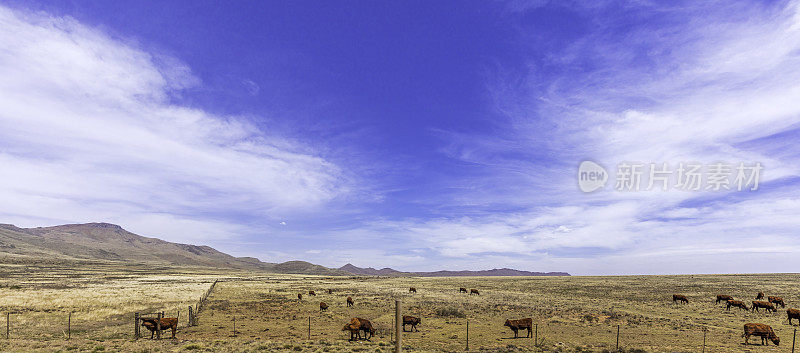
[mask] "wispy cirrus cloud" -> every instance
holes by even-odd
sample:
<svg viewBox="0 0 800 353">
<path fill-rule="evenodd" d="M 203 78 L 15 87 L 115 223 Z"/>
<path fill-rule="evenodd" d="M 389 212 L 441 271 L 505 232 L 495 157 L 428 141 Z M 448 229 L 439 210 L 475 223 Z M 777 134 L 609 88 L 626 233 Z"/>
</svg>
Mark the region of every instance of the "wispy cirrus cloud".
<svg viewBox="0 0 800 353">
<path fill-rule="evenodd" d="M 67 17 L 56 17 L 0 7 L 0 179 L 0 200 L 3 219 L 23 226 L 88 221 L 115 221 L 131 230 L 172 240 L 194 241 L 216 237 L 229 238 L 248 231 L 246 224 L 253 218 L 270 218 L 295 211 L 312 209 L 347 193 L 350 183 L 338 166 L 315 153 L 313 148 L 256 127 L 243 118 L 215 115 L 196 108 L 178 105 L 171 98 L 182 90 L 201 84 L 188 67 L 173 58 L 148 52 L 123 39 L 115 38 Z"/>
</svg>

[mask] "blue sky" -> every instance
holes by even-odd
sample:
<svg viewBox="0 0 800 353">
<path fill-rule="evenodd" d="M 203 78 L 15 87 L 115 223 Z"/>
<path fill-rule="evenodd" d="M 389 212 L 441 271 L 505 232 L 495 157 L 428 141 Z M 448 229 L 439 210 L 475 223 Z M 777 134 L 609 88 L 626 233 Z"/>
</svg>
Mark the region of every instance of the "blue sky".
<svg viewBox="0 0 800 353">
<path fill-rule="evenodd" d="M 798 2 L 570 2 L 566 1 L 236 2 L 222 7 L 211 1 L 142 2 L 138 1 L 11 1 L 0 8 L 0 222 L 29 226 L 98 221 L 117 223 L 136 233 L 180 242 L 207 244 L 237 256 L 255 256 L 265 261 L 305 260 L 337 268 L 345 263 L 410 270 L 512 268 L 582 274 L 784 272 L 800 270 L 797 257 L 800 204 L 797 140 L 800 121 L 800 18 Z M 616 191 L 611 187 L 588 194 L 577 189 L 577 166 L 584 160 L 596 161 L 612 172 L 619 163 L 762 163 L 761 187 L 754 191 Z"/>
</svg>

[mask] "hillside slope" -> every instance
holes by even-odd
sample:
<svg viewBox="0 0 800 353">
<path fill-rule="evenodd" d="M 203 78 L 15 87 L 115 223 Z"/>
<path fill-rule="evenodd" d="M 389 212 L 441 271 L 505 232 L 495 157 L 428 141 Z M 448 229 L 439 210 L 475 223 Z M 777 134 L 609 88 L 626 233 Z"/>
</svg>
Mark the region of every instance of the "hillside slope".
<svg viewBox="0 0 800 353">
<path fill-rule="evenodd" d="M 174 243 L 155 238 L 141 236 L 127 231 L 117 225 L 106 223 L 88 223 L 63 225 L 50 227 L 22 228 L 7 224 L 0 224 L 0 258 L 42 258 L 52 260 L 95 260 L 137 263 L 152 263 L 241 269 L 283 273 L 334 275 L 347 273 L 300 261 L 293 261 L 281 264 L 267 263 L 251 257 L 235 257 L 207 246 Z"/>
</svg>

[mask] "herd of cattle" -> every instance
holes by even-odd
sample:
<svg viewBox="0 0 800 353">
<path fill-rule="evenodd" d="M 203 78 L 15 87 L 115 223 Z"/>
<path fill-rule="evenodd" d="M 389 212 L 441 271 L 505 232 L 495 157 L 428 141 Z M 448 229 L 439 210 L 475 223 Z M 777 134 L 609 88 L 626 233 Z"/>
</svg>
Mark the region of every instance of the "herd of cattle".
<svg viewBox="0 0 800 353">
<path fill-rule="evenodd" d="M 743 301 L 735 300 L 731 295 L 719 294 L 716 297 L 715 303 L 726 302 L 726 310 L 730 310 L 731 306 L 744 310 L 758 311 L 762 308 L 769 312 L 777 312 L 776 306 L 780 305 L 781 309 L 787 307 L 782 297 L 776 296 L 768 296 L 767 301 L 763 301 L 765 296 L 763 292 L 758 292 L 749 309 Z M 748 323 L 744 325 L 744 334 L 741 336 L 745 338 L 745 344 L 748 344 L 750 336 L 756 336 L 760 337 L 762 341 L 762 345 L 767 344 L 771 340 L 775 345 L 779 345 L 780 339 L 769 325 L 758 323 Z M 800 310 L 789 307 L 786 311 L 789 324 L 792 325 L 792 319 L 797 319 L 800 325 Z M 673 294 L 673 303 L 679 302 L 687 305 L 689 301 L 685 295 L 677 294 Z"/>
<path fill-rule="evenodd" d="M 787 307 L 782 297 L 774 296 L 768 296 L 767 301 L 763 301 L 765 296 L 763 292 L 758 292 L 750 308 L 742 301 L 736 300 L 731 295 L 721 294 L 716 295 L 715 303 L 725 302 L 727 311 L 732 307 L 744 310 L 758 311 L 762 308 L 769 312 L 777 312 L 776 306 Z M 780 344 L 780 339 L 774 332 L 771 326 L 760 323 L 746 323 L 744 327 L 744 332 L 745 344 L 749 344 L 749 337 L 754 336 L 760 337 L 764 345 L 771 341 L 776 345 Z M 364 339 L 368 340 L 374 336 L 376 330 L 370 320 L 356 317 L 350 320 L 341 330 L 350 332 L 350 341 L 362 339 L 360 332 L 364 332 Z M 515 320 L 507 319 L 504 324 L 514 333 L 516 339 L 520 330 L 527 330 L 526 337 L 531 337 L 533 322 L 531 318 L 526 318 Z M 421 323 L 421 318 L 408 315 L 402 315 L 402 329 L 406 333 L 406 326 L 410 326 L 410 332 L 418 331 L 417 325 Z M 173 338 L 175 338 L 178 322 L 178 318 L 162 318 L 160 324 L 160 330 L 171 329 Z M 142 326 L 151 331 L 151 340 L 159 327 L 157 319 L 147 318 L 142 318 Z M 797 319 L 800 325 L 800 310 L 789 307 L 786 311 L 789 324 L 792 325 L 792 319 Z M 690 300 L 683 294 L 673 294 L 672 301 L 676 303 L 688 304 Z M 478 289 L 468 289 L 461 287 L 458 292 L 480 295 Z M 354 300 L 349 295 L 346 299 L 346 306 L 351 308 L 354 304 Z M 324 302 L 319 302 L 320 312 L 328 309 L 328 304 Z M 408 293 L 417 293 L 416 287 L 410 287 Z M 316 296 L 315 291 L 311 290 L 307 292 L 309 296 Z M 303 297 L 302 292 L 296 296 L 300 302 Z M 327 289 L 328 294 L 333 294 L 333 289 Z"/>
</svg>

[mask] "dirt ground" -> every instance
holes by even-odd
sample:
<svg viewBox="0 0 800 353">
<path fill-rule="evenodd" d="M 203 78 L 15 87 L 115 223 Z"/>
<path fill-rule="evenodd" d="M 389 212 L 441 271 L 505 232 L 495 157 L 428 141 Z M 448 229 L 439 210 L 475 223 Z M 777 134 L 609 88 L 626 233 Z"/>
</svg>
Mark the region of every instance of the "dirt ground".
<svg viewBox="0 0 800 353">
<path fill-rule="evenodd" d="M 658 276 L 572 277 L 377 278 L 327 277 L 216 272 L 212 273 L 170 274 L 137 273 L 124 276 L 86 272 L 61 281 L 62 286 L 44 285 L 45 271 L 40 275 L 0 281 L 0 312 L 13 311 L 11 339 L 7 340 L 0 331 L 0 351 L 115 351 L 138 352 L 180 351 L 241 352 L 272 351 L 345 352 L 356 351 L 391 352 L 393 345 L 394 300 L 401 299 L 404 314 L 421 317 L 420 331 L 403 333 L 403 345 L 408 351 L 463 352 L 467 344 L 467 326 L 469 322 L 469 348 L 473 351 L 535 351 L 594 352 L 615 351 L 618 326 L 620 347 L 625 352 L 701 352 L 705 328 L 707 352 L 790 352 L 794 328 L 788 324 L 784 308 L 775 313 L 743 311 L 713 303 L 716 293 L 728 294 L 749 304 L 758 291 L 783 296 L 788 307 L 800 307 L 800 274 Z M 132 340 L 134 312 L 161 308 L 169 314 L 183 311 L 177 340 Z M 781 339 L 781 346 L 761 346 L 758 338 L 751 339 L 751 345 L 743 345 L 742 326 L 749 321 L 770 324 Z M 348 342 L 349 334 L 340 329 L 353 317 L 369 318 L 379 331 L 371 341 Z M 199 326 L 186 327 L 185 312 L 217 277 L 221 279 L 199 315 Z M 513 319 L 531 317 L 537 325 L 536 338 L 516 338 L 503 324 L 506 318 Z M 65 314 L 75 310 L 71 340 L 65 340 Z M 673 292 L 687 295 L 690 304 L 676 304 L 671 301 Z M 480 295 L 459 294 L 458 288 L 479 289 Z M 354 297 L 355 306 L 346 308 L 346 296 Z M 321 313 L 318 303 L 326 302 L 330 307 Z M 0 328 L 5 327 L 5 316 L 0 317 Z M 308 296 L 307 291 L 314 290 L 318 296 Z M 303 300 L 298 302 L 297 293 L 303 293 Z M 418 293 L 407 292 L 412 285 Z"/>
</svg>

